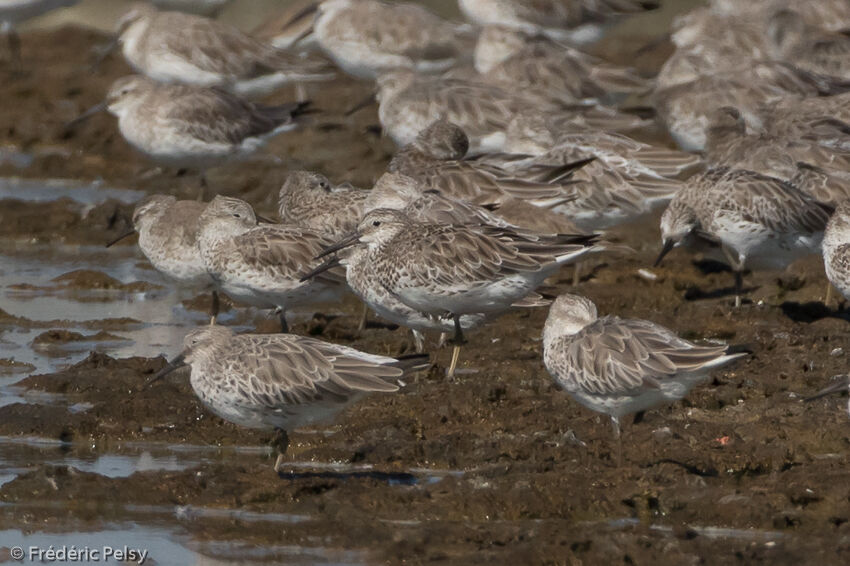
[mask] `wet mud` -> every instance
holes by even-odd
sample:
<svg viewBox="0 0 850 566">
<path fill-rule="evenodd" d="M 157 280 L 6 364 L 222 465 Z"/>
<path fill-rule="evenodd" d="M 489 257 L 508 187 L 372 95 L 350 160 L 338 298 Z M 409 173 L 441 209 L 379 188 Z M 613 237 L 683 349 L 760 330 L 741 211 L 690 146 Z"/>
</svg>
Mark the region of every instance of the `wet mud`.
<svg viewBox="0 0 850 566">
<path fill-rule="evenodd" d="M 739 311 L 732 308 L 733 276 L 723 266 L 674 250 L 660 268 L 649 268 L 659 249 L 657 215 L 611 231 L 611 240 L 630 246 L 635 253 L 595 256 L 585 264 L 576 291 L 596 301 L 600 313 L 652 319 L 691 339 L 719 340 L 749 346 L 753 354 L 700 385 L 683 401 L 647 412 L 639 422 L 624 424 L 622 467 L 617 467 L 612 429 L 607 419 L 580 407 L 556 386 L 542 365 L 540 336 L 547 309 L 517 310 L 469 336 L 454 380 L 443 377 L 451 351 L 428 344 L 437 366 L 416 376 L 397 394 L 371 396 L 323 427 L 292 432 L 287 468 L 280 478 L 272 471 L 271 434 L 235 427 L 204 410 L 191 391 L 185 369 L 145 389 L 144 385 L 165 363 L 165 356 L 114 356 L 97 347 L 123 341 L 145 323 L 121 312 L 95 320 L 70 319 L 60 310 L 33 317 L 0 310 L 0 346 L 28 332 L 24 349 L 70 349 L 92 344 L 65 369 L 37 372 L 13 350 L 0 355 L 0 378 L 14 375 L 15 402 L 0 404 L 0 450 L 13 449 L 23 463 L 0 484 L 0 531 L 87 532 L 129 522 L 173 530 L 197 543 L 199 554 L 216 555 L 216 543 L 276 549 L 276 560 L 316 563 L 459 564 L 750 564 L 845 563 L 850 561 L 850 428 L 843 398 L 801 402 L 846 368 L 850 351 L 850 314 L 823 304 L 826 282 L 820 257 L 802 259 L 785 272 L 759 272 L 746 275 L 747 300 Z M 69 132 L 64 124 L 101 97 L 111 81 L 129 70 L 114 56 L 93 74 L 86 70 L 93 47 L 107 40 L 93 32 L 65 28 L 24 34 L 25 75 L 0 82 L 0 145 L 33 156 L 28 165 L 7 160 L 0 164 L 0 177 L 71 180 L 78 185 L 96 182 L 112 189 L 196 197 L 198 178 L 152 167 L 123 142 L 111 116 L 99 116 Z M 258 159 L 211 172 L 213 191 L 238 196 L 272 214 L 280 180 L 291 167 L 317 169 L 333 179 L 367 186 L 380 174 L 394 148 L 374 131 L 375 107 L 346 119 L 342 113 L 370 91 L 367 85 L 342 77 L 328 85 L 307 88 L 320 112 L 304 131 L 278 137 Z M 75 198 L 35 201 L 23 192 L 0 199 L 0 238 L 17 251 L 0 268 L 12 271 L 27 251 L 59 244 L 82 250 L 102 245 L 126 229 L 132 201 L 115 197 L 95 203 Z M 4 295 L 47 296 L 93 304 L 96 297 L 139 302 L 168 290 L 131 246 L 108 250 L 136 271 L 120 277 L 105 268 L 75 266 L 43 279 L 4 278 Z M 414 348 L 408 332 L 374 319 L 358 334 L 359 305 L 351 299 L 318 313 L 304 313 L 292 330 L 380 354 L 401 355 Z M 115 453 L 140 461 L 139 450 L 156 452 L 153 464 L 126 474 L 97 472 L 100 459 Z M 233 307 L 224 321 L 245 330 L 276 331 L 275 318 Z M 209 296 L 195 295 L 173 302 L 192 324 L 203 321 Z M 573 272 L 568 268 L 546 284 L 557 293 L 570 290 Z M 179 337 L 155 335 L 164 355 L 179 350 Z M 154 564 L 172 563 L 153 552 Z"/>
</svg>

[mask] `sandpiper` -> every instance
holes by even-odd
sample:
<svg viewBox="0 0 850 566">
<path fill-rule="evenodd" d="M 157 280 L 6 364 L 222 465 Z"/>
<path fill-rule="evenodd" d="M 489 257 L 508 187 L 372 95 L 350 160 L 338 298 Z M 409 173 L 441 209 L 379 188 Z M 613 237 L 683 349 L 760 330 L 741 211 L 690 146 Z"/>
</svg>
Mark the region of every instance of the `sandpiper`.
<svg viewBox="0 0 850 566">
<path fill-rule="evenodd" d="M 642 143 L 622 135 L 600 132 L 560 133 L 536 121 L 516 120 L 509 129 L 505 150 L 517 155 L 480 156 L 482 160 L 502 165 L 517 175 L 527 176 L 543 169 L 584 160 L 590 161 L 571 175 L 575 198 L 554 207 L 554 210 L 569 217 L 583 230 L 600 230 L 645 215 L 671 199 L 684 185 L 679 177 L 703 164 L 700 156 Z M 522 158 L 523 154 L 533 156 Z"/>
<path fill-rule="evenodd" d="M 547 168 L 545 175 L 545 181 L 529 181 L 499 167 L 463 159 L 469 146 L 469 141 L 464 130 L 454 123 L 444 120 L 437 120 L 419 133 L 414 140 L 396 153 L 387 170 L 415 178 L 428 188 L 437 190 L 454 198 L 482 204 L 498 204 L 508 197 L 529 202 L 540 207 L 551 207 L 574 198 L 575 188 L 570 178 L 575 170 L 587 164 L 587 160 Z"/>
<path fill-rule="evenodd" d="M 829 281 L 842 295 L 846 299 L 850 298 L 850 201 L 844 199 L 837 207 L 827 223 L 822 244 L 822 251 L 826 275 Z M 829 305 L 829 297 L 831 289 L 830 287 L 824 304 Z"/>
<path fill-rule="evenodd" d="M 464 315 L 493 315 L 503 312 L 532 292 L 562 266 L 596 249 L 597 236 L 570 235 L 530 238 L 508 229 L 488 226 L 466 226 L 413 222 L 399 210 L 377 209 L 366 214 L 355 232 L 324 250 L 322 256 L 362 243 L 367 250 L 363 257 L 377 273 L 378 283 L 408 307 L 432 317 L 451 318 L 454 324 L 454 349 L 448 375 L 454 374 L 461 346 L 464 342 L 461 320 Z"/>
<path fill-rule="evenodd" d="M 232 330 L 219 326 L 209 326 L 191 331 L 185 336 L 183 352 L 146 383 L 146 386 L 185 364 L 191 366 L 190 382 L 195 393 L 205 406 L 219 417 L 240 426 L 277 431 L 274 445 L 278 452 L 274 468 L 279 473 L 289 443 L 287 430 L 328 420 L 349 404 L 369 393 L 398 391 L 399 380 L 411 365 L 411 360 L 400 361 L 393 358 L 376 355 L 302 336 L 274 334 L 234 334 Z"/>
<path fill-rule="evenodd" d="M 598 40 L 602 35 L 606 25 L 616 18 L 656 9 L 660 3 L 653 0 L 600 1 L 596 0 L 544 0 L 533 2 L 518 0 L 459 0 L 460 9 L 469 20 L 479 25 L 500 25 L 524 31 L 531 34 L 544 34 L 551 37 L 575 43 L 585 43 Z"/>
<path fill-rule="evenodd" d="M 712 113 L 706 133 L 706 158 L 709 163 L 749 170 L 787 180 L 791 179 L 798 174 L 799 164 L 842 171 L 850 168 L 850 151 L 845 151 L 820 143 L 816 136 L 786 138 L 773 136 L 768 133 L 754 134 L 748 133 L 746 123 L 738 110 L 730 107 L 723 107 Z M 850 144 L 850 135 L 845 139 Z M 798 186 L 806 192 L 805 188 Z"/>
<path fill-rule="evenodd" d="M 617 456 L 619 467 L 622 454 L 619 419 L 623 416 L 681 399 L 712 370 L 724 366 L 747 353 L 731 353 L 726 345 L 699 345 L 680 338 L 671 330 L 650 321 L 639 319 L 625 319 L 614 316 L 599 317 L 595 303 L 581 296 L 565 294 L 558 297 L 551 306 L 543 331 L 543 358 L 546 368 L 560 386 L 577 402 L 590 409 L 611 416 L 618 447 Z"/>
<path fill-rule="evenodd" d="M 74 5 L 80 0 L 6 0 L 0 3 L 0 35 L 5 35 L 7 39 L 12 61 L 16 66 L 21 67 L 20 44 L 20 39 L 14 27 L 22 22 L 55 9 Z"/>
<path fill-rule="evenodd" d="M 417 4 L 389 2 L 377 0 L 324 0 L 313 4 L 306 12 L 315 11 L 313 32 L 321 49 L 345 72 L 359 78 L 371 79 L 386 71 L 404 68 L 422 72 L 440 71 L 451 67 L 468 49 L 462 36 L 463 31 L 455 24 L 442 19 Z"/>
<path fill-rule="evenodd" d="M 282 331 L 287 332 L 286 310 L 291 306 L 336 300 L 341 292 L 344 276 L 330 271 L 308 281 L 300 281 L 301 276 L 320 264 L 314 259 L 329 242 L 310 229 L 289 225 L 259 225 L 252 207 L 244 201 L 219 195 L 210 202 L 199 218 L 198 246 L 205 268 L 215 282 L 229 297 L 253 306 L 276 309 L 279 314 Z"/>
<path fill-rule="evenodd" d="M 651 83 L 640 76 L 635 70 L 606 63 L 600 59 L 542 36 L 531 36 L 519 30 L 500 26 L 487 26 L 480 32 L 474 52 L 474 67 L 483 79 L 505 87 L 533 93 L 540 98 L 556 100 L 565 103 L 581 103 L 591 101 L 615 102 L 626 94 L 648 92 Z"/>
<path fill-rule="evenodd" d="M 334 186 L 321 174 L 305 171 L 292 171 L 287 177 L 279 192 L 278 209 L 281 222 L 300 226 L 314 230 L 329 240 L 334 241 L 354 230 L 362 217 L 365 209 L 365 201 L 370 193 L 347 184 Z"/>
<path fill-rule="evenodd" d="M 206 207 L 206 203 L 190 200 L 178 200 L 172 195 L 154 194 L 143 199 L 136 205 L 132 217 L 132 228 L 107 244 L 107 248 L 134 234 L 139 234 L 138 244 L 140 249 L 156 270 L 184 287 L 205 289 L 213 286 L 213 282 L 202 260 L 198 246 L 199 217 Z M 218 315 L 219 303 L 217 290 L 213 289 L 210 314 L 212 323 Z"/>
<path fill-rule="evenodd" d="M 608 131 L 625 131 L 648 126 L 650 122 L 637 116 L 623 113 L 608 107 L 590 106 L 567 107 L 526 93 L 519 93 L 479 81 L 419 75 L 409 70 L 398 70 L 380 75 L 377 80 L 379 105 L 378 114 L 383 129 L 400 147 L 413 142 L 417 134 L 435 121 L 441 119 L 449 120 L 463 129 L 469 138 L 471 152 L 500 151 L 505 139 L 505 132 L 511 120 L 518 116 L 543 115 L 562 129 L 576 131 L 596 128 Z"/>
<path fill-rule="evenodd" d="M 161 12 L 149 4 L 137 3 L 117 22 L 117 34 L 125 58 L 136 71 L 160 82 L 185 84 L 203 87 L 221 87 L 243 96 L 256 96 L 268 93 L 286 84 L 329 79 L 335 75 L 326 61 L 280 49 L 255 39 L 233 27 L 205 17 L 177 12 Z"/>
<path fill-rule="evenodd" d="M 228 5 L 233 1 L 231 0 L 151 0 L 153 4 L 162 10 L 173 10 L 200 15 L 208 17 L 215 17 Z"/>
<path fill-rule="evenodd" d="M 827 169 L 799 162 L 794 175 L 789 182 L 794 186 L 818 201 L 836 207 L 841 203 L 850 199 L 850 172 L 833 168 Z"/>
<path fill-rule="evenodd" d="M 782 269 L 799 257 L 819 251 L 823 234 L 831 210 L 829 206 L 816 201 L 785 181 L 750 171 L 718 166 L 688 180 L 684 189 L 675 195 L 661 219 L 663 248 L 656 262 L 657 266 L 666 254 L 677 246 L 706 244 L 720 247 L 735 273 L 736 307 L 741 305 L 742 273 L 746 267 Z"/>
<path fill-rule="evenodd" d="M 850 83 L 811 75 L 786 64 L 769 62 L 756 62 L 741 69 L 701 76 L 697 79 L 667 88 L 657 88 L 653 95 L 655 105 L 672 136 L 683 149 L 691 151 L 703 150 L 711 113 L 721 107 L 728 106 L 738 108 L 748 125 L 758 128 L 762 122 L 758 119 L 759 107 L 790 96 L 799 99 L 836 94 L 848 90 Z"/>
<path fill-rule="evenodd" d="M 251 103 L 222 90 L 184 85 L 162 84 L 140 75 L 133 75 L 116 80 L 110 89 L 105 102 L 90 109 L 73 122 L 77 122 L 105 108 L 118 118 L 118 125 L 122 135 L 129 143 L 156 163 L 201 171 L 201 186 L 206 187 L 205 172 L 209 168 L 250 155 L 263 146 L 270 137 L 298 127 L 298 116 L 304 113 L 308 103 L 299 103 L 271 106 Z"/>
<path fill-rule="evenodd" d="M 768 34 L 775 48 L 777 58 L 807 71 L 823 75 L 850 79 L 850 37 L 842 33 L 827 31 L 808 24 L 798 11 L 786 9 L 777 11 L 770 18 L 768 26 Z"/>
<path fill-rule="evenodd" d="M 375 185 L 369 192 L 364 204 L 365 213 L 377 209 L 390 209 L 402 211 L 411 221 L 463 225 L 467 224 L 476 225 L 486 224 L 492 226 L 519 230 L 517 226 L 513 225 L 484 207 L 462 200 L 454 198 L 435 189 L 430 189 L 420 181 L 400 173 L 386 173 L 378 179 Z"/>
</svg>

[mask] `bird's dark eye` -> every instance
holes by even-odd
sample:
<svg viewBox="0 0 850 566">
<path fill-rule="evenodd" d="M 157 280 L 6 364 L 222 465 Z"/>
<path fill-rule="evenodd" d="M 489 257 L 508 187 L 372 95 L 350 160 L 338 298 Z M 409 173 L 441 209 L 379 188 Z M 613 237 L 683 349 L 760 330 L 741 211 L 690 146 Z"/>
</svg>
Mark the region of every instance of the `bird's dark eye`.
<svg viewBox="0 0 850 566">
<path fill-rule="evenodd" d="M 372 225 L 376 227 L 380 226 L 381 222 L 376 220 L 374 221 L 373 221 Z"/>
<path fill-rule="evenodd" d="M 232 215 L 236 218 L 241 218 L 241 215 L 237 213 L 235 213 Z"/>
</svg>

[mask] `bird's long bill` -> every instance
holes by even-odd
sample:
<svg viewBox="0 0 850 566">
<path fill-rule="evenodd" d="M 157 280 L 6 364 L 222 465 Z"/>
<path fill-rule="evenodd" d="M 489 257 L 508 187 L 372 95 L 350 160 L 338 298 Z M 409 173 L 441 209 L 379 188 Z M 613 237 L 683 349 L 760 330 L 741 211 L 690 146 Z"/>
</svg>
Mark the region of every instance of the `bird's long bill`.
<svg viewBox="0 0 850 566">
<path fill-rule="evenodd" d="M 656 267 L 660 265 L 663 259 L 675 246 L 675 240 L 669 239 L 664 241 L 662 249 L 652 267 Z"/>
<path fill-rule="evenodd" d="M 116 238 L 107 243 L 105 247 L 109 248 L 110 247 L 130 236 L 136 233 L 136 229 L 132 229 L 122 234 Z"/>
<path fill-rule="evenodd" d="M 186 364 L 184 360 L 186 354 L 181 354 L 172 359 L 171 361 L 152 377 L 146 381 L 142 388 L 142 389 L 146 389 L 154 383 L 179 368 Z"/>
<path fill-rule="evenodd" d="M 277 222 L 267 217 L 259 215 L 255 215 L 258 221 L 258 223 L 269 224 L 277 224 Z"/>
<path fill-rule="evenodd" d="M 102 102 L 93 106 L 87 110 L 77 117 L 73 119 L 65 124 L 65 129 L 69 129 L 72 128 L 88 119 L 92 116 L 102 111 L 106 110 L 106 102 Z"/>
<path fill-rule="evenodd" d="M 89 67 L 89 71 L 96 71 L 103 62 L 110 54 L 116 50 L 120 43 L 120 34 L 116 34 L 118 35 L 107 44 L 96 48 L 97 52 L 96 57 Z"/>
<path fill-rule="evenodd" d="M 344 237 L 335 243 L 323 249 L 321 253 L 314 258 L 316 259 L 320 259 L 328 255 L 336 252 L 352 245 L 356 244 L 361 236 L 359 232 L 356 231 Z"/>
<path fill-rule="evenodd" d="M 374 102 L 376 93 L 372 92 L 360 101 L 344 113 L 346 117 L 350 116 L 362 109 L 370 105 Z"/>
<path fill-rule="evenodd" d="M 315 14 L 318 10 L 320 2 L 316 1 L 309 4 L 297 12 L 283 25 L 281 29 L 285 30 L 304 19 L 304 18 Z M 304 37 L 300 37 L 291 43 L 294 45 L 299 39 Z M 312 30 L 312 25 L 308 29 Z"/>
<path fill-rule="evenodd" d="M 805 402 L 809 402 L 826 396 L 838 392 L 846 390 L 848 387 L 848 381 L 850 381 L 850 375 L 845 375 L 834 383 L 825 388 L 813 395 L 804 399 Z"/>
<path fill-rule="evenodd" d="M 336 256 L 334 256 L 329 258 L 324 262 L 309 272 L 305 274 L 300 278 L 300 282 L 304 282 L 313 278 L 331 269 L 340 265 L 340 259 Z"/>
</svg>

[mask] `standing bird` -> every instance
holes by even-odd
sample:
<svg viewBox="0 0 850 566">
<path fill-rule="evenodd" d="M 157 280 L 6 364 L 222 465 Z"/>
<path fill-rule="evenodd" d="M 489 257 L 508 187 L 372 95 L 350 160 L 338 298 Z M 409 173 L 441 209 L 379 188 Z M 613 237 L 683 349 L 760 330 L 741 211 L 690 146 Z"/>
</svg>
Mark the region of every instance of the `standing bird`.
<svg viewBox="0 0 850 566">
<path fill-rule="evenodd" d="M 12 63 L 20 69 L 21 67 L 20 38 L 15 29 L 17 25 L 27 20 L 41 15 L 55 9 L 75 5 L 80 0 L 2 0 L 0 4 L 0 35 L 5 35 L 7 39 Z"/>
<path fill-rule="evenodd" d="M 563 265 L 599 248 L 594 245 L 599 236 L 568 235 L 529 237 L 508 229 L 483 225 L 467 226 L 413 222 L 399 210 L 377 209 L 366 214 L 354 233 L 325 249 L 322 256 L 363 243 L 368 251 L 361 259 L 370 263 L 378 276 L 377 283 L 410 308 L 435 318 L 450 318 L 454 324 L 453 353 L 448 375 L 453 376 L 464 339 L 461 320 L 464 315 L 494 315 L 505 311 L 531 293 Z"/>
<path fill-rule="evenodd" d="M 216 283 L 229 297 L 259 308 L 273 308 L 279 313 L 282 332 L 289 332 L 285 313 L 290 306 L 337 300 L 344 282 L 343 275 L 328 271 L 310 281 L 300 281 L 301 276 L 319 264 L 314 259 L 329 242 L 314 231 L 290 225 L 258 225 L 256 215 L 248 203 L 234 198 L 217 196 L 209 203 L 199 219 L 200 224 L 198 245 L 205 268 Z"/>
<path fill-rule="evenodd" d="M 314 230 L 329 240 L 334 241 L 353 231 L 365 212 L 365 202 L 370 193 L 346 184 L 334 186 L 323 175 L 306 171 L 292 171 L 287 177 L 279 192 L 278 209 L 281 222 L 300 226 Z"/>
<path fill-rule="evenodd" d="M 828 280 L 841 294 L 846 299 L 850 298 L 850 201 L 844 199 L 837 207 L 827 223 L 822 244 L 822 249 L 825 271 Z M 829 306 L 832 287 L 828 287 L 825 303 Z"/>
<path fill-rule="evenodd" d="M 625 415 L 646 410 L 666 402 L 674 402 L 682 398 L 712 370 L 724 366 L 747 353 L 731 353 L 726 345 L 701 346 L 680 338 L 667 328 L 646 320 L 621 318 L 614 316 L 599 317 L 594 303 L 581 296 L 565 294 L 558 297 L 551 306 L 543 331 L 543 358 L 546 368 L 560 386 L 576 401 L 589 409 L 609 415 L 612 421 L 617 442 L 618 468 L 621 464 L 622 452 L 619 419 Z"/>
<path fill-rule="evenodd" d="M 657 9 L 660 3 L 654 0 L 539 0 L 532 2 L 525 0 L 459 0 L 459 7 L 467 19 L 479 25 L 499 25 L 520 30 L 533 35 L 541 34 L 557 39 L 575 43 L 587 43 L 595 41 L 602 37 L 606 26 L 619 17 L 642 13 L 649 10 Z"/>
<path fill-rule="evenodd" d="M 529 94 L 478 81 L 417 74 L 409 70 L 396 70 L 381 75 L 377 78 L 379 107 L 378 114 L 382 127 L 398 146 L 403 146 L 413 142 L 417 134 L 439 119 L 451 121 L 463 129 L 470 141 L 470 152 L 500 151 L 505 141 L 505 132 L 512 120 L 521 117 L 542 115 L 562 129 L 572 131 L 595 129 L 622 131 L 648 126 L 651 122 L 607 107 L 590 105 L 568 106 Z"/>
<path fill-rule="evenodd" d="M 274 468 L 279 473 L 289 442 L 287 431 L 296 428 L 330 419 L 348 405 L 373 392 L 394 392 L 398 390 L 397 382 L 411 362 L 372 354 L 306 337 L 291 335 L 246 334 L 236 335 L 230 329 L 219 326 L 210 326 L 191 331 L 185 336 L 183 353 L 173 360 L 151 379 L 146 386 L 185 364 L 191 365 L 190 382 L 195 393 L 205 406 L 219 417 L 240 426 L 261 429 L 273 429 L 277 432 L 274 444 L 278 452 Z"/>
<path fill-rule="evenodd" d="M 471 49 L 460 35 L 464 32 L 457 24 L 441 19 L 418 4 L 401 2 L 385 2 L 378 0 L 326 0 L 315 2 L 295 18 L 293 22 L 315 12 L 312 31 L 321 50 L 345 72 L 358 78 L 373 79 L 384 72 L 395 69 L 410 69 L 417 72 L 432 72 L 446 70 Z"/>
<path fill-rule="evenodd" d="M 118 118 L 119 129 L 127 142 L 158 164 L 200 171 L 202 192 L 206 187 L 206 170 L 224 163 L 247 157 L 263 146 L 268 139 L 282 132 L 295 129 L 299 124 L 298 117 L 304 114 L 309 102 L 273 106 L 251 103 L 220 89 L 158 83 L 143 76 L 133 75 L 116 80 L 111 87 L 105 102 L 90 109 L 71 123 L 76 123 L 105 108 Z"/>
<path fill-rule="evenodd" d="M 257 96 L 266 94 L 286 84 L 331 79 L 335 74 L 326 61 L 280 49 L 253 38 L 231 26 L 205 17 L 177 12 L 162 12 L 147 3 L 136 3 L 118 20 L 117 33 L 124 57 L 135 70 L 159 82 L 183 84 L 204 87 L 221 87 L 241 96 Z"/>
<path fill-rule="evenodd" d="M 735 273 L 735 307 L 741 306 L 742 273 L 747 266 L 781 270 L 799 257 L 819 251 L 831 207 L 818 202 L 782 180 L 745 170 L 717 167 L 688 180 L 685 188 L 675 195 L 661 218 L 663 248 L 654 264 L 658 265 L 667 253 L 677 246 L 707 244 L 720 247 Z"/>
<path fill-rule="evenodd" d="M 482 80 L 508 88 L 531 92 L 541 98 L 561 101 L 566 104 L 574 104 L 605 101 L 613 102 L 631 93 L 644 93 L 649 91 L 651 84 L 633 69 L 613 65 L 583 52 L 554 41 L 544 36 L 531 36 L 520 30 L 499 26 L 487 26 L 479 34 L 474 53 L 474 67 Z"/>
<path fill-rule="evenodd" d="M 198 246 L 199 219 L 206 207 L 206 203 L 190 200 L 178 200 L 172 195 L 155 194 L 142 199 L 135 207 L 132 217 L 133 228 L 107 244 L 107 248 L 134 234 L 139 234 L 138 246 L 156 270 L 185 287 L 206 289 L 213 285 L 213 281 L 204 265 Z M 218 292 L 214 289 L 210 315 L 213 323 L 218 313 Z"/>
</svg>

